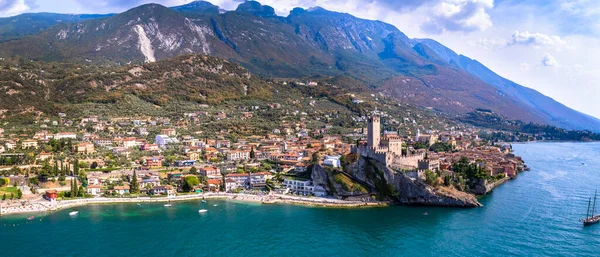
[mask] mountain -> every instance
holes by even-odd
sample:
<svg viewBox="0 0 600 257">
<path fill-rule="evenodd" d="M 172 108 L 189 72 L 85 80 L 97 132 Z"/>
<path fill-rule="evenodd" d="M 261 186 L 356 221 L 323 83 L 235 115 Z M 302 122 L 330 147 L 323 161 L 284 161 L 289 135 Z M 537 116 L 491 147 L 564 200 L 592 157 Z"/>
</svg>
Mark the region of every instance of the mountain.
<svg viewBox="0 0 600 257">
<path fill-rule="evenodd" d="M 0 42 L 21 38 L 30 35 L 39 33 L 57 24 L 67 22 L 74 22 L 111 16 L 113 14 L 68 14 L 46 13 L 27 13 L 16 16 L 4 18 L 0 18 Z"/>
<path fill-rule="evenodd" d="M 9 57 L 19 56 L 44 61 L 92 62 L 110 65 L 118 64 L 150 62 L 190 53 L 206 54 L 242 64 L 252 72 L 265 77 L 304 78 L 318 75 L 333 76 L 349 76 L 405 103 L 433 108 L 451 115 L 467 113 L 478 108 L 488 109 L 512 119 L 556 125 L 567 128 L 599 130 L 599 120 L 573 110 L 533 90 L 515 84 L 497 75 L 479 63 L 456 53 L 433 40 L 411 39 L 392 25 L 377 21 L 360 19 L 348 14 L 333 12 L 317 7 L 308 9 L 294 8 L 287 17 L 277 16 L 272 8 L 253 1 L 245 1 L 234 11 L 223 12 L 218 7 L 207 2 L 196 1 L 185 5 L 169 8 L 154 4 L 143 5 L 113 16 L 58 24 L 37 34 L 0 43 L 0 56 Z"/>
<path fill-rule="evenodd" d="M 549 124 L 564 128 L 575 130 L 580 130 L 589 129 L 597 131 L 600 125 L 600 120 L 572 109 L 532 89 L 522 86 L 500 76 L 479 62 L 462 55 L 458 55 L 454 51 L 431 39 L 417 40 L 422 44 L 427 45 L 442 61 L 466 71 L 493 86 L 510 97 L 518 100 L 518 103 L 529 111 L 543 118 Z"/>
</svg>

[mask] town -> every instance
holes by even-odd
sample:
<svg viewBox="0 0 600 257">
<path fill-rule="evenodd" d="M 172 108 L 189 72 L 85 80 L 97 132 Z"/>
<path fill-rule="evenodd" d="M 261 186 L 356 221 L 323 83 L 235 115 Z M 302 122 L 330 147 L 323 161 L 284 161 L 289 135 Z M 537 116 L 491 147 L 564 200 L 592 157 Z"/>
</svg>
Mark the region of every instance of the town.
<svg viewBox="0 0 600 257">
<path fill-rule="evenodd" d="M 61 112 L 56 120 L 44 119 L 33 129 L 18 131 L 0 128 L 0 189 L 2 214 L 60 209 L 60 203 L 80 199 L 111 199 L 118 201 L 143 197 L 160 200 L 215 195 L 245 198 L 264 203 L 272 201 L 275 196 L 302 201 L 340 204 L 347 200 L 311 182 L 311 169 L 315 164 L 341 173 L 352 155 L 359 155 L 379 160 L 391 169 L 405 174 L 415 181 L 422 181 L 431 186 L 450 186 L 462 191 L 475 194 L 484 194 L 526 168 L 522 160 L 511 153 L 510 144 L 480 139 L 481 129 L 465 126 L 438 130 L 417 126 L 414 132 L 400 127 L 396 130 L 381 129 L 393 127 L 395 119 L 385 112 L 377 111 L 367 117 L 355 117 L 355 123 L 363 125 L 346 129 L 344 134 L 327 124 L 317 128 L 309 128 L 305 118 L 285 121 L 267 133 L 233 137 L 225 130 L 209 136 L 201 131 L 191 132 L 186 124 L 199 123 L 202 117 L 218 120 L 232 119 L 231 115 L 219 110 L 213 113 L 200 111 L 185 114 L 174 122 L 167 117 L 103 117 L 95 114 L 73 120 Z M 259 106 L 235 112 L 235 118 L 242 121 L 252 118 Z M 279 104 L 274 104 L 268 108 L 277 109 Z M 357 201 L 346 201 L 353 204 Z"/>
</svg>

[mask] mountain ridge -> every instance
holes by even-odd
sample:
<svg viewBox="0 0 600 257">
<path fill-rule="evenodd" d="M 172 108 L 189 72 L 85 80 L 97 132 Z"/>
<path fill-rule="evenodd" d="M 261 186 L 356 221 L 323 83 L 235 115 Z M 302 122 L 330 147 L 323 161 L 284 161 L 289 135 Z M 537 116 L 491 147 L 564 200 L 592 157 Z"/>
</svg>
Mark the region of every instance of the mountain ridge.
<svg viewBox="0 0 600 257">
<path fill-rule="evenodd" d="M 379 21 L 360 19 L 349 14 L 333 12 L 320 8 L 294 8 L 287 17 L 277 16 L 272 8 L 253 1 L 244 2 L 234 11 L 224 12 L 208 2 L 196 1 L 188 4 L 169 8 L 159 5 L 143 5 L 122 13 L 101 18 L 59 24 L 40 33 L 11 40 L 0 44 L 0 56 L 11 57 L 21 56 L 37 60 L 113 63 L 148 62 L 190 53 L 207 54 L 240 63 L 255 73 L 267 77 L 301 77 L 319 75 L 347 75 L 364 82 L 379 90 L 409 103 L 432 108 L 452 114 L 466 113 L 477 108 L 487 108 L 511 118 L 548 124 L 573 129 L 600 130 L 600 120 L 569 108 L 532 89 L 521 86 L 494 73 L 477 61 L 461 55 L 431 39 L 411 39 L 392 25 Z"/>
</svg>

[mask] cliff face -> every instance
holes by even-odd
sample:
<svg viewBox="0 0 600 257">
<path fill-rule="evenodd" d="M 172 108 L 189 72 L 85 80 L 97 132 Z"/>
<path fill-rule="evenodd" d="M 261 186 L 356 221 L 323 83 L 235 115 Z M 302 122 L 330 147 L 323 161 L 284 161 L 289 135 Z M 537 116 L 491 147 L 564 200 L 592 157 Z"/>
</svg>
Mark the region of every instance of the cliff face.
<svg viewBox="0 0 600 257">
<path fill-rule="evenodd" d="M 478 207 L 482 206 L 473 195 L 462 192 L 449 188 L 434 188 L 420 181 L 413 181 L 403 173 L 398 173 L 389 169 L 379 162 L 373 159 L 359 157 L 358 161 L 346 166 L 343 173 L 349 176 L 360 184 L 365 184 L 364 187 L 369 189 L 371 195 L 375 196 L 379 200 L 390 201 L 401 204 L 427 205 L 457 207 Z M 348 196 L 345 191 L 337 191 L 341 188 L 335 180 L 331 179 L 331 174 L 336 172 L 328 172 L 317 164 L 313 169 L 312 178 L 315 185 L 322 185 L 327 191 L 336 196 L 341 197 Z"/>
</svg>

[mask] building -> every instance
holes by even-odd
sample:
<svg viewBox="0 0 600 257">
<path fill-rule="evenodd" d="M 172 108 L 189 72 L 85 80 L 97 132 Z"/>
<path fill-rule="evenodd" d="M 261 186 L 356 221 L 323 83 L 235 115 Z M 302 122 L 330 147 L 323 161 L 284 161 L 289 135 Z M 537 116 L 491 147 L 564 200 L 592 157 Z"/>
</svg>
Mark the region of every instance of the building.
<svg viewBox="0 0 600 257">
<path fill-rule="evenodd" d="M 205 176 L 211 178 L 219 178 L 221 177 L 221 173 L 219 168 L 212 166 L 206 166 L 201 168 L 200 167 L 199 173 L 203 176 Z"/>
<path fill-rule="evenodd" d="M 90 194 L 94 196 L 97 196 L 101 194 L 101 185 L 88 185 L 86 190 L 88 194 Z"/>
<path fill-rule="evenodd" d="M 148 168 L 149 169 L 161 168 L 163 165 L 162 158 L 158 157 L 152 157 L 148 158 L 145 158 L 144 161 L 144 166 Z"/>
<path fill-rule="evenodd" d="M 220 190 L 221 180 L 219 179 L 208 179 L 207 182 L 207 186 L 208 184 L 209 191 L 215 192 L 219 192 Z"/>
<path fill-rule="evenodd" d="M 56 133 L 58 134 L 54 135 L 54 139 L 58 140 L 63 139 L 76 139 L 76 135 L 75 133 L 67 132 L 62 132 L 60 133 Z"/>
<path fill-rule="evenodd" d="M 161 130 L 161 134 L 164 135 L 171 137 L 175 137 L 176 135 L 176 130 L 171 128 L 166 128 L 168 129 L 163 129 Z"/>
<path fill-rule="evenodd" d="M 154 186 L 152 189 L 152 193 L 156 195 L 163 195 L 174 196 L 176 195 L 176 191 L 172 186 L 168 185 L 164 186 Z"/>
<path fill-rule="evenodd" d="M 124 185 L 126 186 L 115 186 L 114 189 L 115 192 L 120 195 L 128 194 L 130 189 L 130 186 L 128 185 Z"/>
<path fill-rule="evenodd" d="M 47 190 L 44 195 L 44 198 L 49 201 L 51 202 L 55 202 L 57 198 L 57 190 Z"/>
<path fill-rule="evenodd" d="M 164 135 L 157 135 L 155 138 L 155 143 L 161 148 L 163 148 L 170 144 L 177 143 L 178 143 L 178 140 L 175 138 L 171 138 L 170 136 Z"/>
<path fill-rule="evenodd" d="M 341 167 L 341 156 L 337 155 L 339 156 L 326 156 L 323 163 L 324 166 L 328 166 L 330 167 L 337 168 Z"/>
<path fill-rule="evenodd" d="M 225 181 L 225 188 L 226 192 L 229 192 L 238 188 L 238 185 L 235 180 L 231 179 L 232 178 L 227 178 Z"/>
<path fill-rule="evenodd" d="M 289 190 L 290 193 L 304 195 L 312 195 L 314 192 L 315 187 L 312 182 L 311 180 L 303 180 L 287 178 L 288 179 L 285 179 L 283 183 L 283 187 Z"/>
<path fill-rule="evenodd" d="M 37 149 L 38 147 L 38 141 L 34 140 L 23 140 L 21 144 L 22 149 Z"/>
<path fill-rule="evenodd" d="M 249 160 L 250 158 L 250 152 L 248 151 L 241 151 L 235 150 L 233 151 L 229 151 L 227 154 L 227 160 L 230 161 L 238 161 Z"/>
<path fill-rule="evenodd" d="M 80 143 L 76 145 L 73 146 L 73 151 L 76 153 L 86 153 L 84 154 L 94 153 L 95 151 L 94 145 L 93 143 L 85 142 L 84 143 Z"/>
</svg>

